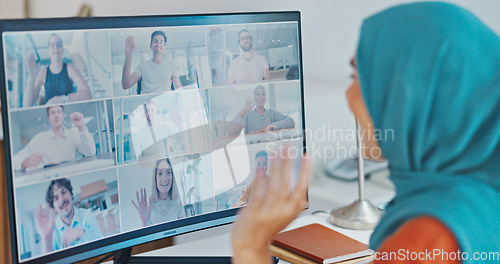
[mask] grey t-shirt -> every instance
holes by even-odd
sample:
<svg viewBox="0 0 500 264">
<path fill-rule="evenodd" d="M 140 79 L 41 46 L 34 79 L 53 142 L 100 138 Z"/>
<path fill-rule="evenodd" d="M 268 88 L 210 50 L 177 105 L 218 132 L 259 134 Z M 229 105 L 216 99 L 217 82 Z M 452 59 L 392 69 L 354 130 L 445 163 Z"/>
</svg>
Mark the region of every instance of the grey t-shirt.
<svg viewBox="0 0 500 264">
<path fill-rule="evenodd" d="M 137 73 L 142 77 L 142 88 L 141 93 L 157 93 L 171 91 L 171 80 L 172 76 L 179 76 L 180 69 L 178 67 L 174 62 L 169 60 L 165 60 L 161 63 L 157 64 L 151 60 L 143 62 L 139 64 L 135 71 Z"/>
<path fill-rule="evenodd" d="M 295 127 L 295 123 L 293 119 L 275 110 L 271 109 L 266 109 L 263 115 L 260 114 L 254 109 L 245 114 L 242 119 L 239 114 L 233 119 L 233 122 L 237 122 L 244 126 L 244 133 L 250 133 L 267 126 L 271 124 L 275 126 L 275 130 Z"/>
</svg>

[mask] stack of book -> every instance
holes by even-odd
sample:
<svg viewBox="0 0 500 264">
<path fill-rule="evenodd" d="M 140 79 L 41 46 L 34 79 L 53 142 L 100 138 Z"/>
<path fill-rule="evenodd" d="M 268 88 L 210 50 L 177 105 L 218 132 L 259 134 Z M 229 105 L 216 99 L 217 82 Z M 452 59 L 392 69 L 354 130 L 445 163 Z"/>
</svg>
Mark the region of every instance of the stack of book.
<svg viewBox="0 0 500 264">
<path fill-rule="evenodd" d="M 337 263 L 347 264 L 354 263 L 370 263 L 373 259 L 373 250 L 369 249 L 367 245 L 324 226 L 319 224 L 312 224 L 303 227 L 280 233 L 274 238 L 270 247 L 272 255 L 286 261 L 296 264 L 313 264 L 324 263 L 322 264 Z"/>
</svg>

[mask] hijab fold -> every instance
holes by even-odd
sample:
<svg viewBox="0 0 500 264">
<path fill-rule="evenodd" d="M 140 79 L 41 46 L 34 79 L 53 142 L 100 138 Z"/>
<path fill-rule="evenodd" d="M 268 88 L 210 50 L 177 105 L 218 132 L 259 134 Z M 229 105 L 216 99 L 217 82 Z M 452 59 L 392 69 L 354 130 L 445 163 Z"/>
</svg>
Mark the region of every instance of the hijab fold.
<svg viewBox="0 0 500 264">
<path fill-rule="evenodd" d="M 390 176 L 396 187 L 396 196 L 371 238 L 370 247 L 375 249 L 402 224 L 413 217 L 428 215 L 437 218 L 451 230 L 459 243 L 461 251 L 467 252 L 472 259 L 473 252 L 497 252 L 500 247 L 500 151 L 500 37 L 469 12 L 452 4 L 436 2 L 422 2 L 393 7 L 366 19 L 363 23 L 356 58 L 362 93 L 376 129 L 393 131 L 394 138 L 380 140 L 379 144 L 385 157 L 389 162 Z"/>
</svg>

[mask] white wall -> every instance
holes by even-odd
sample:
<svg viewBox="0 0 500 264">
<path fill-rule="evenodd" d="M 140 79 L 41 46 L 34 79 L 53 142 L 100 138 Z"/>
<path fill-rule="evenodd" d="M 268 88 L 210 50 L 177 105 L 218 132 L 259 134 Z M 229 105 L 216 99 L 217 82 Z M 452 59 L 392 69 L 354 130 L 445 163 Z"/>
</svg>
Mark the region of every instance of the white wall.
<svg viewBox="0 0 500 264">
<path fill-rule="evenodd" d="M 24 15 L 24 0 L 0 0 L 0 19 L 11 18 L 22 18 Z"/>
<path fill-rule="evenodd" d="M 329 0 L 255 0 L 251 1 L 231 0 L 150 0 L 146 1 L 120 0 L 71 0 L 30 0 L 30 10 L 32 17 L 43 17 L 72 16 L 76 15 L 82 2 L 88 3 L 93 9 L 93 16 L 111 16 L 161 14 L 238 12 L 288 10 L 299 10 L 302 14 L 302 28 L 304 72 L 306 84 L 319 82 L 332 84 L 341 87 L 349 82 L 350 69 L 348 62 L 354 52 L 362 19 L 367 16 L 387 7 L 400 3 L 413 2 L 406 0 L 353 0 L 349 1 Z M 500 33 L 500 17 L 497 12 L 500 8 L 500 0 L 447 0 L 467 8 L 477 15 L 496 31 Z"/>
</svg>

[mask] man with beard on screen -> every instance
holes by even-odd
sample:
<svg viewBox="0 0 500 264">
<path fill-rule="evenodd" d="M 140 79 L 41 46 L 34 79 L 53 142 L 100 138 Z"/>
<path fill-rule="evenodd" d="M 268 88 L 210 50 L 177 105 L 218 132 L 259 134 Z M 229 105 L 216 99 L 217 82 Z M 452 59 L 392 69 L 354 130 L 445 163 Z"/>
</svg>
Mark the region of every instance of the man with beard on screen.
<svg viewBox="0 0 500 264">
<path fill-rule="evenodd" d="M 46 192 L 46 204 L 40 204 L 35 210 L 34 215 L 35 227 L 41 238 L 44 253 L 91 241 L 102 237 L 97 221 L 94 215 L 90 210 L 81 208 L 76 208 L 73 203 L 73 188 L 69 179 L 63 177 L 62 179 L 52 180 Z"/>
<path fill-rule="evenodd" d="M 261 81 L 270 79 L 270 75 L 269 66 L 265 58 L 262 56 L 253 52 L 252 47 L 252 42 L 253 40 L 251 35 L 245 28 L 238 33 L 238 42 L 243 53 L 231 62 L 228 71 L 226 84 L 240 84 L 261 82 Z"/>
</svg>

